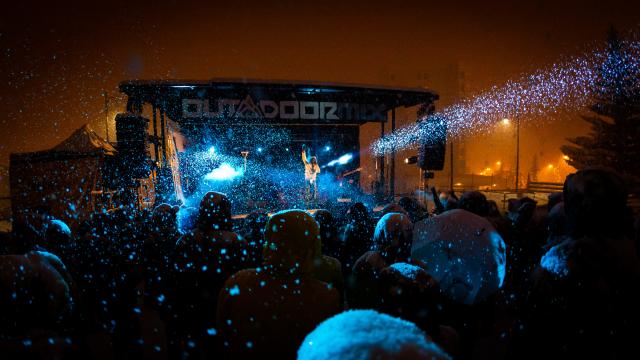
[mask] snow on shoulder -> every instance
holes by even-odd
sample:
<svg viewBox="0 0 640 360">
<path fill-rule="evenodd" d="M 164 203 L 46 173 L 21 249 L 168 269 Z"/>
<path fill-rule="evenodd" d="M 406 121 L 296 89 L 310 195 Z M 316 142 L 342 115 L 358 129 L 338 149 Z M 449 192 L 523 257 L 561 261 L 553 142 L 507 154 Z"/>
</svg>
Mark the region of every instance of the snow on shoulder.
<svg viewBox="0 0 640 360">
<path fill-rule="evenodd" d="M 332 359 L 355 360 L 377 358 L 393 359 L 400 358 L 425 359 L 450 359 L 450 357 L 434 343 L 427 339 L 426 335 L 413 323 L 371 310 L 351 310 L 334 316 L 324 321 L 314 330 L 306 336 L 298 351 L 298 360 L 317 360 Z"/>
<path fill-rule="evenodd" d="M 420 268 L 419 266 L 402 262 L 404 263 L 395 263 L 389 266 L 397 271 L 403 276 L 413 280 L 417 279 L 418 274 L 425 272 L 424 269 Z"/>
<path fill-rule="evenodd" d="M 540 262 L 540 266 L 544 269 L 558 277 L 563 278 L 569 275 L 568 256 L 566 252 L 566 243 L 561 243 L 561 244 L 551 247 L 548 252 L 543 255 Z"/>
</svg>

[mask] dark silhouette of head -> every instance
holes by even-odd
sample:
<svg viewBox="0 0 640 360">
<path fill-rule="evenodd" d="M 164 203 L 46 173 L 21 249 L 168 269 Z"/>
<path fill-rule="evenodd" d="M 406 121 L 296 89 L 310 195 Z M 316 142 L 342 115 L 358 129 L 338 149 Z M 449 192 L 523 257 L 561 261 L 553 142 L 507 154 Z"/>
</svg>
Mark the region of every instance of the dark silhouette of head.
<svg viewBox="0 0 640 360">
<path fill-rule="evenodd" d="M 564 203 L 560 202 L 555 205 L 550 211 L 548 215 L 548 230 L 550 236 L 560 236 L 565 235 L 566 229 L 566 217 L 564 211 Z"/>
<path fill-rule="evenodd" d="M 410 220 L 414 223 L 420 220 L 423 216 L 423 210 L 419 202 L 415 198 L 407 197 L 403 197 L 398 201 L 398 205 L 402 207 L 408 214 L 410 218 Z"/>
<path fill-rule="evenodd" d="M 563 201 L 563 196 L 562 192 L 556 192 L 548 194 L 548 198 L 547 207 L 549 211 L 555 206 Z"/>
<path fill-rule="evenodd" d="M 487 201 L 485 195 L 477 191 L 469 191 L 462 194 L 458 203 L 458 208 L 471 212 L 475 214 L 483 217 L 488 216 L 488 210 L 489 212 Z"/>
<path fill-rule="evenodd" d="M 227 196 L 224 194 L 212 191 L 205 194 L 200 204 L 198 218 L 198 228 L 204 231 L 215 230 L 228 231 L 232 231 L 231 207 L 231 203 Z"/>
<path fill-rule="evenodd" d="M 337 229 L 336 224 L 334 218 L 332 214 L 329 210 L 323 209 L 319 209 L 314 213 L 314 218 L 318 223 L 320 227 L 320 233 L 323 250 L 323 253 L 327 254 L 328 247 L 330 243 L 334 242 L 337 237 Z"/>
<path fill-rule="evenodd" d="M 179 210 L 179 207 L 164 203 L 157 206 L 153 211 L 151 219 L 152 225 L 152 231 L 161 234 L 167 235 L 177 233 L 178 229 L 178 225 L 177 214 Z"/>
<path fill-rule="evenodd" d="M 369 222 L 370 220 L 369 214 L 367 209 L 365 205 L 361 202 L 357 202 L 348 209 L 347 213 L 347 217 L 350 222 Z"/>
<path fill-rule="evenodd" d="M 250 213 L 245 219 L 244 224 L 245 232 L 244 236 L 247 240 L 262 243 L 264 239 L 264 235 L 266 224 L 269 218 L 267 211 L 263 209 L 259 209 Z"/>
<path fill-rule="evenodd" d="M 564 210 L 566 217 L 568 234 L 572 236 L 594 236 L 617 237 L 624 234 L 628 215 L 627 202 L 627 190 L 623 179 L 612 170 L 604 168 L 586 168 L 568 176 L 565 182 L 563 194 L 564 202 Z"/>
</svg>

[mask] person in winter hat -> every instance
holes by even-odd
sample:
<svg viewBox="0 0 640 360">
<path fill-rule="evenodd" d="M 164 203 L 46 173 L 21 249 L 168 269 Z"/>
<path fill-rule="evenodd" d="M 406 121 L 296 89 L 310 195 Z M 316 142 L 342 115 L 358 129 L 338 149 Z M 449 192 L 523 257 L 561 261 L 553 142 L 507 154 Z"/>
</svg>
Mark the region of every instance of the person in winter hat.
<svg viewBox="0 0 640 360">
<path fill-rule="evenodd" d="M 560 239 L 540 258 L 538 267 L 533 274 L 533 287 L 529 296 L 523 321 L 525 330 L 513 347 L 515 358 L 533 358 L 553 354 L 565 358 L 623 358 L 635 350 L 640 318 L 638 287 L 640 283 L 640 264 L 633 239 L 627 238 L 626 229 L 631 220 L 628 215 L 626 187 L 621 177 L 613 171 L 603 168 L 586 168 L 566 177 L 563 196 L 566 222 L 564 239 Z"/>
<path fill-rule="evenodd" d="M 225 194 L 214 192 L 208 192 L 203 198 L 200 205 L 198 214 L 197 229 L 184 235 L 178 240 L 175 251 L 174 271 L 176 302 L 176 325 L 185 341 L 208 339 L 206 330 L 215 326 L 215 314 L 218 295 L 226 279 L 235 272 L 245 267 L 249 257 L 244 241 L 232 230 L 231 203 Z"/>
<path fill-rule="evenodd" d="M 300 345 L 297 353 L 299 360 L 330 360 L 334 359 L 349 360 L 372 359 L 424 359 L 435 360 L 450 359 L 449 355 L 428 338 L 426 334 L 413 323 L 371 310 L 354 310 L 344 312 L 324 321 L 304 338 Z"/>
<path fill-rule="evenodd" d="M 351 308 L 379 308 L 382 299 L 379 286 L 379 277 L 382 270 L 393 263 L 400 262 L 408 262 L 409 260 L 412 237 L 412 225 L 407 214 L 401 213 L 390 213 L 385 215 L 379 220 L 375 230 L 372 249 L 361 256 L 355 263 L 348 281 L 347 300 Z"/>
<path fill-rule="evenodd" d="M 299 210 L 287 210 L 275 214 L 269 219 L 265 232 L 265 244 L 263 254 L 263 264 L 259 268 L 242 270 L 228 279 L 219 295 L 217 323 L 223 351 L 238 357 L 246 357 L 258 354 L 276 354 L 283 357 L 294 358 L 296 349 L 305 335 L 323 320 L 341 311 L 338 292 L 326 283 L 316 280 L 313 276 L 315 259 L 319 248 L 319 229 L 317 223 L 307 212 Z"/>
</svg>

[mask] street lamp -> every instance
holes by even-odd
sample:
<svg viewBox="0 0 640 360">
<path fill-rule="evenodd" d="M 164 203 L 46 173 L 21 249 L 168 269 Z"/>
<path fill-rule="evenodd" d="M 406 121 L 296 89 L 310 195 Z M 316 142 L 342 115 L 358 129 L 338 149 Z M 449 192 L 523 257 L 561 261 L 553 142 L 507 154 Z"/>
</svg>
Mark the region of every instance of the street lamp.
<svg viewBox="0 0 640 360">
<path fill-rule="evenodd" d="M 519 169 L 520 147 L 520 121 L 519 117 L 515 117 L 516 123 L 516 169 L 515 184 L 515 188 L 516 196 L 517 196 L 519 188 Z"/>
<path fill-rule="evenodd" d="M 516 159 L 515 182 L 515 192 L 518 193 L 519 187 L 519 169 L 520 147 L 520 119 L 516 115 L 515 119 L 516 125 Z M 504 126 L 510 125 L 511 121 L 509 118 L 503 118 L 501 122 Z"/>
</svg>

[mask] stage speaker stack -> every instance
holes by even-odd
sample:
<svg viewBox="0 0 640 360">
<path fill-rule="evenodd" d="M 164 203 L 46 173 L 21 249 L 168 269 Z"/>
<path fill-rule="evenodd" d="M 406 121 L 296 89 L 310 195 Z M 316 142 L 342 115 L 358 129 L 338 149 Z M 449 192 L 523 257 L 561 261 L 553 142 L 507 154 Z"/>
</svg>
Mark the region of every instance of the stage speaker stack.
<svg viewBox="0 0 640 360">
<path fill-rule="evenodd" d="M 147 144 L 149 120 L 141 116 L 130 113 L 121 113 L 116 116 L 115 122 L 116 126 L 117 146 L 120 172 L 120 176 L 129 179 L 137 179 L 148 178 L 150 175 L 150 158 L 147 147 Z"/>
<path fill-rule="evenodd" d="M 418 166 L 425 171 L 438 170 L 443 170 L 445 161 L 446 141 L 447 126 L 445 119 L 435 116 L 430 116 L 420 122 L 426 130 L 420 142 L 420 148 L 418 156 Z"/>
</svg>

